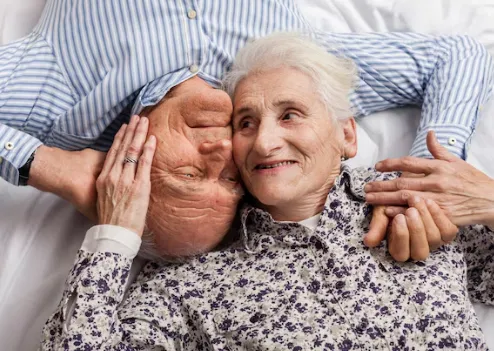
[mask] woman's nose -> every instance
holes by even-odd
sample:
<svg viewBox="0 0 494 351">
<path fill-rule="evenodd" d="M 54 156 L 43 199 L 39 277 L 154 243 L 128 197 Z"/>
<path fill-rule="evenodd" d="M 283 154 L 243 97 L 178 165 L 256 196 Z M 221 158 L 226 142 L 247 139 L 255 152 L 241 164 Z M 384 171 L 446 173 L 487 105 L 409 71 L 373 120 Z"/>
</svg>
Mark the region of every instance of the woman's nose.
<svg viewBox="0 0 494 351">
<path fill-rule="evenodd" d="M 258 155 L 263 157 L 267 157 L 273 154 L 277 150 L 281 147 L 280 139 L 276 125 L 270 125 L 261 123 L 256 136 L 253 148 Z"/>
<path fill-rule="evenodd" d="M 219 178 L 224 168 L 228 166 L 233 162 L 232 157 L 232 141 L 225 139 L 214 142 L 205 142 L 201 144 L 199 150 L 201 154 L 208 158 L 206 161 L 208 172 L 208 178 Z"/>
</svg>

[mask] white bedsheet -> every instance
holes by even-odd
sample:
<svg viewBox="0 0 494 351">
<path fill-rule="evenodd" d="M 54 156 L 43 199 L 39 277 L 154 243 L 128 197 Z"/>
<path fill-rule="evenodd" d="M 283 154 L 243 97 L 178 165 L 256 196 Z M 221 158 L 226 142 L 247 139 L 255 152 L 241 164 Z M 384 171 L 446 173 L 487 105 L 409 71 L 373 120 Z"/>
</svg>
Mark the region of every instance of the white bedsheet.
<svg viewBox="0 0 494 351">
<path fill-rule="evenodd" d="M 85 232 L 92 225 L 74 210 L 70 205 L 50 194 L 43 194 L 31 188 L 15 188 L 0 180 L 0 345 L 2 350 L 35 350 L 42 326 L 59 301 L 65 278 Z M 468 33 L 479 39 L 494 53 L 494 0 L 445 0 L 441 1 L 421 0 L 296 0 L 315 26 L 323 29 L 341 32 L 358 31 L 415 31 L 429 33 Z M 416 109 L 407 108 L 375 114 L 359 122 L 359 152 L 357 158 L 350 162 L 354 165 L 369 165 L 387 156 L 400 156 L 407 153 L 413 141 L 419 113 Z M 44 0 L 0 0 L 0 44 L 9 42 L 29 32 L 42 10 Z M 494 131 L 494 107 L 492 103 L 484 109 L 484 116 L 473 140 L 469 161 L 494 177 L 493 141 L 489 131 Z M 494 350 L 494 313 L 491 308 L 481 307 L 478 313 L 489 343 Z"/>
</svg>

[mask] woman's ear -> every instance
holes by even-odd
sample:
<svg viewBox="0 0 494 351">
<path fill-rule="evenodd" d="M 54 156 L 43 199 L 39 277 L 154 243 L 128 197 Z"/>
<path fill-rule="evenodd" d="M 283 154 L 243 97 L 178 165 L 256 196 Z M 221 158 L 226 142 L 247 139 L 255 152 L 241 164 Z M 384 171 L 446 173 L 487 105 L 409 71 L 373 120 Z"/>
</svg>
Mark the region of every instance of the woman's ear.
<svg viewBox="0 0 494 351">
<path fill-rule="evenodd" d="M 340 123 L 342 127 L 344 135 L 343 142 L 342 155 L 346 158 L 352 158 L 356 156 L 357 150 L 357 140 L 356 123 L 354 118 L 352 116 L 346 120 L 341 122 Z"/>
</svg>

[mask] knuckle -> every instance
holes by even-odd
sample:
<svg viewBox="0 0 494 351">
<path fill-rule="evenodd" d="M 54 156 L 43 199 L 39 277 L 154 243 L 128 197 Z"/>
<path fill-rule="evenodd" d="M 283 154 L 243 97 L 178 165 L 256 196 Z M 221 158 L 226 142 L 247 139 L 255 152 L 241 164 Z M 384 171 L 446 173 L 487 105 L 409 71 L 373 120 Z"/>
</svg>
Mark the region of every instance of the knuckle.
<svg viewBox="0 0 494 351">
<path fill-rule="evenodd" d="M 408 200 L 411 196 L 411 195 L 408 191 L 402 190 L 399 193 L 399 195 L 402 201 L 408 201 Z"/>
<path fill-rule="evenodd" d="M 407 167 L 409 167 L 414 166 L 416 162 L 414 158 L 410 156 L 407 156 L 403 158 L 403 165 Z"/>
<path fill-rule="evenodd" d="M 116 174 L 112 172 L 108 176 L 105 183 L 107 185 L 114 185 L 118 184 L 119 180 L 120 177 Z"/>
<path fill-rule="evenodd" d="M 134 155 L 138 155 L 140 152 L 141 151 L 139 146 L 134 144 L 133 144 L 129 146 L 128 150 L 128 154 Z"/>
<path fill-rule="evenodd" d="M 397 181 L 397 186 L 398 190 L 408 190 L 409 188 L 409 181 L 405 178 L 399 178 Z"/>
</svg>

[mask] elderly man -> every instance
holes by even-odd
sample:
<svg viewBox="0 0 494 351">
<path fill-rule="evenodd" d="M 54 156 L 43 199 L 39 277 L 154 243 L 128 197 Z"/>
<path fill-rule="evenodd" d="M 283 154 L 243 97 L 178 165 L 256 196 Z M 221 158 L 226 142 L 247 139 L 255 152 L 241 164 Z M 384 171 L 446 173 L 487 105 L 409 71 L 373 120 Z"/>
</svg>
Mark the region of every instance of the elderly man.
<svg viewBox="0 0 494 351">
<path fill-rule="evenodd" d="M 144 112 L 150 116 L 150 130 L 159 138 L 152 176 L 153 182 L 148 229 L 153 233 L 158 254 L 180 255 L 209 250 L 220 241 L 232 221 L 239 193 L 231 156 L 229 117 L 232 109 L 226 94 L 218 90 L 221 76 L 231 64 L 236 52 L 246 41 L 277 31 L 312 31 L 292 0 L 217 0 L 205 2 L 167 0 L 117 1 L 80 0 L 49 0 L 39 23 L 30 35 L 0 50 L 0 176 L 13 184 L 31 185 L 41 190 L 52 192 L 68 200 L 89 217 L 95 217 L 95 179 L 101 168 L 104 153 L 86 149 L 107 150 L 116 131 L 132 114 Z M 327 48 L 352 58 L 359 66 L 361 81 L 351 100 L 358 115 L 407 104 L 424 104 L 422 120 L 412 152 L 416 156 L 426 156 L 425 135 L 427 130 L 434 129 L 439 140 L 458 156 L 465 157 L 465 145 L 474 130 L 479 106 L 487 97 L 490 77 L 489 54 L 473 40 L 438 40 L 436 45 L 422 45 L 426 38 L 396 35 L 334 35 L 322 33 L 318 38 Z M 138 155 L 130 150 L 124 162 L 137 162 Z"/>
</svg>

